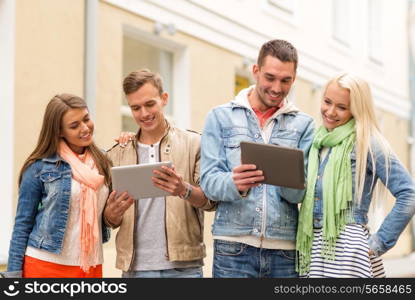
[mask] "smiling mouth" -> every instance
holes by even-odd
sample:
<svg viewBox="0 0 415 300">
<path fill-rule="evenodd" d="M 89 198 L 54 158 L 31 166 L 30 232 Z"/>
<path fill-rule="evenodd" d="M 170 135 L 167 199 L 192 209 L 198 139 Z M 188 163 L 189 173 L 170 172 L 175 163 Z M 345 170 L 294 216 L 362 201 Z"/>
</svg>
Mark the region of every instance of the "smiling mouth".
<svg viewBox="0 0 415 300">
<path fill-rule="evenodd" d="M 142 123 L 147 124 L 151 123 L 155 120 L 155 116 L 150 119 L 145 120 L 141 120 Z"/>
<path fill-rule="evenodd" d="M 277 94 L 272 93 L 268 92 L 267 95 L 273 100 L 279 100 L 282 96 L 283 95 L 279 93 Z"/>
<path fill-rule="evenodd" d="M 325 120 L 330 123 L 334 123 L 338 122 L 338 120 L 332 119 L 326 116 L 324 116 Z"/>
<path fill-rule="evenodd" d="M 81 139 L 89 139 L 91 136 L 91 132 L 87 132 L 89 133 L 80 136 Z"/>
</svg>

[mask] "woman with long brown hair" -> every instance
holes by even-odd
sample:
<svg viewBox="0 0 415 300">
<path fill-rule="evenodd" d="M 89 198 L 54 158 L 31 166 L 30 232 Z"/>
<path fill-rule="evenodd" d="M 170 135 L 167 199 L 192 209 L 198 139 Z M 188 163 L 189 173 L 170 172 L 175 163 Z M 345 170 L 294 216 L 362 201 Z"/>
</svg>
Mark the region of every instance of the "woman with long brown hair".
<svg viewBox="0 0 415 300">
<path fill-rule="evenodd" d="M 102 277 L 102 267 L 103 259 L 102 242 L 109 240 L 109 232 L 102 221 L 102 212 L 109 194 L 110 184 L 110 162 L 93 141 L 94 124 L 90 117 L 85 101 L 79 97 L 69 94 L 61 94 L 53 97 L 47 105 L 39 138 L 35 149 L 26 160 L 19 175 L 19 195 L 15 222 L 9 252 L 7 276 L 40 277 Z M 132 201 L 125 193 L 120 196 L 127 200 L 126 204 Z M 115 191 L 109 197 L 115 198 Z"/>
</svg>

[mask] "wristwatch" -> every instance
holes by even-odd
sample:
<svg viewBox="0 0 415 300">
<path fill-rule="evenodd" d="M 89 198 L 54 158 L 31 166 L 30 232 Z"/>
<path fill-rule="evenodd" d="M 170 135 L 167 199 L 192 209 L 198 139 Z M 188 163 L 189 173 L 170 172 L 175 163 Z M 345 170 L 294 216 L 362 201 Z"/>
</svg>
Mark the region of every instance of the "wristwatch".
<svg viewBox="0 0 415 300">
<path fill-rule="evenodd" d="M 189 198 L 190 198 L 192 191 L 193 188 L 191 184 L 187 183 L 184 185 L 186 185 L 186 189 L 184 193 L 178 196 L 182 199 L 187 200 Z"/>
</svg>

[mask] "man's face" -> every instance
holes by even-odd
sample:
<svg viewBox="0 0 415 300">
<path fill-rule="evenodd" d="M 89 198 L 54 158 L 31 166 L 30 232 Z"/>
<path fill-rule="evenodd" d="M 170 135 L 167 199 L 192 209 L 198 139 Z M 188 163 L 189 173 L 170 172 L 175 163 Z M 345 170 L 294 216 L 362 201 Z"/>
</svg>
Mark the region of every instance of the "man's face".
<svg viewBox="0 0 415 300">
<path fill-rule="evenodd" d="M 164 122 L 163 107 L 167 104 L 168 98 L 168 94 L 164 93 L 160 96 L 158 89 L 151 83 L 146 83 L 140 88 L 136 91 L 130 94 L 126 95 L 127 101 L 131 109 L 134 118 L 136 122 L 144 132 L 150 132 L 164 128 Z"/>
<path fill-rule="evenodd" d="M 283 62 L 272 56 L 268 55 L 265 58 L 261 67 L 257 65 L 253 65 L 253 74 L 256 81 L 256 93 L 258 97 L 257 98 L 258 103 L 253 104 L 259 106 L 258 108 L 265 110 L 266 109 L 280 105 L 280 104 L 288 94 L 296 76 L 294 62 Z"/>
</svg>

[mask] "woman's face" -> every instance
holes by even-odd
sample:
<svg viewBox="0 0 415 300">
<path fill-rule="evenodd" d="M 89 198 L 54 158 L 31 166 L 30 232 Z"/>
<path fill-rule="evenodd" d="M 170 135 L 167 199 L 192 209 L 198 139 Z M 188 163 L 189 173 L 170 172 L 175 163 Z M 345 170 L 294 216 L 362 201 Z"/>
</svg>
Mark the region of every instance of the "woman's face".
<svg viewBox="0 0 415 300">
<path fill-rule="evenodd" d="M 353 117 L 350 110 L 350 94 L 349 90 L 341 87 L 335 82 L 331 82 L 328 86 L 321 103 L 321 113 L 323 121 L 323 124 L 327 130 L 331 131 L 333 129 L 346 123 Z"/>
<path fill-rule="evenodd" d="M 65 140 L 70 148 L 76 153 L 80 154 L 84 152 L 85 147 L 89 146 L 93 141 L 92 137 L 94 129 L 94 124 L 89 115 L 87 108 L 77 108 L 75 109 L 71 109 L 66 112 L 63 117 L 61 127 L 61 135 Z"/>
</svg>

